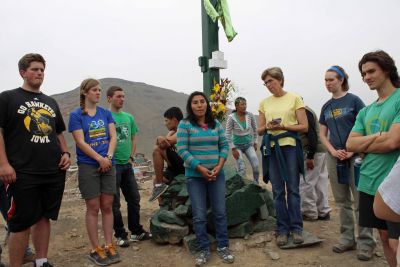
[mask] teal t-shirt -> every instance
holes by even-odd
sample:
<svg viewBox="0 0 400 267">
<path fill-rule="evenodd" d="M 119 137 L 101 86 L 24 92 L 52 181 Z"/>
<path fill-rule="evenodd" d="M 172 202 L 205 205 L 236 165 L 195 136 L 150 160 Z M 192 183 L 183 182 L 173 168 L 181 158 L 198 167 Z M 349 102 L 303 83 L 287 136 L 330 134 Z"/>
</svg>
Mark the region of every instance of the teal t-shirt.
<svg viewBox="0 0 400 267">
<path fill-rule="evenodd" d="M 131 155 L 132 141 L 132 137 L 137 133 L 138 129 L 133 116 L 129 113 L 123 112 L 116 113 L 112 112 L 112 116 L 115 121 L 116 130 L 117 136 L 117 143 L 114 155 L 115 160 L 117 164 L 127 164 Z"/>
<path fill-rule="evenodd" d="M 365 136 L 373 134 L 381 131 L 388 132 L 392 124 L 396 123 L 400 123 L 400 89 L 396 89 L 384 102 L 380 103 L 375 102 L 361 110 L 358 115 L 353 128 L 351 132 L 356 132 Z M 400 155 L 400 150 L 395 150 L 388 153 L 368 153 L 365 157 L 361 166 L 360 173 L 360 177 L 358 186 L 358 190 L 374 196 L 378 188 L 390 171 Z"/>
<path fill-rule="evenodd" d="M 249 134 L 247 135 L 241 136 L 237 135 L 233 135 L 232 137 L 232 141 L 234 145 L 243 145 L 251 143 L 253 140 L 253 135 Z M 243 128 L 241 129 L 246 129 L 247 124 L 246 121 L 240 121 L 240 120 L 235 112 L 235 116 L 237 121 L 240 125 Z"/>
</svg>

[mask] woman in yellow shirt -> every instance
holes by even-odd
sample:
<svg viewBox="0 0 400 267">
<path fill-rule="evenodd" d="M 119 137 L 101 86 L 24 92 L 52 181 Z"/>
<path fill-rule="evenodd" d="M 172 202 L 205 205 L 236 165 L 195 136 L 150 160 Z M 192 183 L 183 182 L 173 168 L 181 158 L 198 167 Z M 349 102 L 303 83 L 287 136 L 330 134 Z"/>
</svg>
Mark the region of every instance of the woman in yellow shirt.
<svg viewBox="0 0 400 267">
<path fill-rule="evenodd" d="M 299 191 L 300 169 L 304 170 L 304 163 L 302 160 L 302 155 L 301 142 L 297 133 L 308 131 L 308 124 L 303 101 L 300 96 L 284 90 L 284 78 L 282 70 L 278 67 L 274 67 L 265 70 L 260 77 L 272 95 L 261 101 L 259 108 L 259 127 L 257 131 L 259 135 L 264 135 L 264 146 L 262 147 L 264 174 L 264 181 L 271 181 L 273 194 L 277 216 L 277 246 L 284 246 L 288 241 L 288 235 L 292 233 L 294 243 L 300 244 L 304 242 L 302 234 L 303 228 L 303 224 L 300 206 L 300 196 Z"/>
</svg>

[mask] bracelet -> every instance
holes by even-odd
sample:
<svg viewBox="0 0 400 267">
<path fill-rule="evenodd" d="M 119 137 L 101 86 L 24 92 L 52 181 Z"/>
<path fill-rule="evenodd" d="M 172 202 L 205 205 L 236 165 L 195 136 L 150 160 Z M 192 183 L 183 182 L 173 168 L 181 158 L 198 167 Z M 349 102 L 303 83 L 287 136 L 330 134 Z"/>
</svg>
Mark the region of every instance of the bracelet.
<svg viewBox="0 0 400 267">
<path fill-rule="evenodd" d="M 65 152 L 61 152 L 61 156 L 64 156 L 62 155 L 66 154 L 70 157 L 68 158 L 71 158 L 71 154 L 67 151 Z"/>
</svg>

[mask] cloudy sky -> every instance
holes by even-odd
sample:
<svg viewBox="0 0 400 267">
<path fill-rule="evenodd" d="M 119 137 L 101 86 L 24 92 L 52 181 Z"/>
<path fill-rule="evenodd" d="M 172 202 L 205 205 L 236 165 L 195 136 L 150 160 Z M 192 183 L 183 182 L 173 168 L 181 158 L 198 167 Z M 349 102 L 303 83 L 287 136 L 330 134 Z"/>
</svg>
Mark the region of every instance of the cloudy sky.
<svg viewBox="0 0 400 267">
<path fill-rule="evenodd" d="M 1 0 L 0 13 L 0 91 L 15 88 L 23 84 L 17 70 L 17 62 L 22 55 L 31 52 L 41 53 L 47 61 L 46 76 L 42 89 L 49 94 L 61 93 L 77 87 L 83 79 L 90 77 L 100 78 L 113 77 L 150 84 L 186 93 L 196 90 L 202 90 L 202 77 L 197 59 L 201 54 L 201 0 L 67 0 Z M 261 73 L 266 67 L 281 66 L 285 75 L 285 89 L 302 95 L 307 104 L 319 112 L 320 106 L 330 98 L 324 86 L 324 74 L 329 65 L 340 64 L 350 75 L 351 92 L 357 94 L 368 104 L 377 97 L 361 80 L 357 65 L 363 54 L 376 49 L 384 49 L 400 64 L 400 42 L 398 15 L 400 0 L 338 0 L 334 1 L 320 0 L 228 0 L 234 28 L 239 33 L 232 43 L 228 43 L 221 26 L 220 31 L 220 49 L 228 62 L 228 69 L 221 71 L 221 77 L 228 77 L 235 82 L 240 94 L 248 98 L 249 111 L 256 112 L 259 102 L 269 95 L 260 78 Z"/>
</svg>

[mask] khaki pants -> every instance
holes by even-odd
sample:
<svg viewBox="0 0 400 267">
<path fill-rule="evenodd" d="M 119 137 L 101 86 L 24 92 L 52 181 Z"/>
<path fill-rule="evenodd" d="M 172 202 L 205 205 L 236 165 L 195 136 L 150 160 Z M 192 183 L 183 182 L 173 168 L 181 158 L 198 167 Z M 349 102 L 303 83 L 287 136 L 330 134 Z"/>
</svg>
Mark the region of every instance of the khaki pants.
<svg viewBox="0 0 400 267">
<path fill-rule="evenodd" d="M 326 164 L 326 153 L 316 153 L 314 156 L 314 169 L 308 171 L 305 165 L 305 182 L 302 176 L 300 180 L 301 210 L 303 215 L 316 220 L 318 216 L 323 217 L 327 215 L 331 210 L 329 206 L 328 199 L 328 186 L 329 182 Z"/>
<path fill-rule="evenodd" d="M 354 244 L 356 242 L 355 231 L 355 225 L 358 224 L 358 214 L 359 194 L 355 185 L 354 174 L 354 157 L 351 162 L 349 177 L 349 184 L 347 185 L 338 183 L 336 168 L 336 159 L 329 153 L 327 153 L 327 165 L 330 182 L 337 209 L 338 209 L 340 220 L 340 231 L 341 235 L 339 241 L 339 243 L 346 245 Z M 373 228 L 358 227 L 358 232 L 357 245 L 358 249 L 374 249 L 376 245 L 376 242 L 373 236 Z"/>
</svg>

